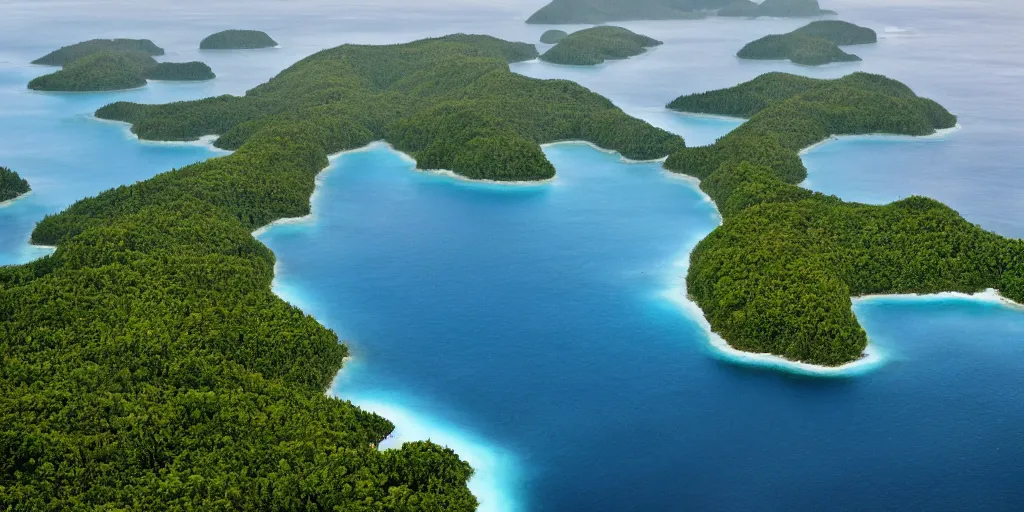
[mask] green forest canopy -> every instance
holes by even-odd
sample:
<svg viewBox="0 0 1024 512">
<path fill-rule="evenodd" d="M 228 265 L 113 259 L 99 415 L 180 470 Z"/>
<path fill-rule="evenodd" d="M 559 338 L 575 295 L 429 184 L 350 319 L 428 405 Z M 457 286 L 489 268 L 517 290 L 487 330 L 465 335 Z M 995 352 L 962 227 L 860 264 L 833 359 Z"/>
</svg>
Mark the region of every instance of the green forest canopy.
<svg viewBox="0 0 1024 512">
<path fill-rule="evenodd" d="M 30 191 L 30 187 L 28 181 L 20 177 L 18 173 L 6 167 L 0 166 L 0 202 L 7 201 L 15 198 Z"/>
<path fill-rule="evenodd" d="M 600 64 L 607 60 L 624 59 L 641 54 L 651 47 L 662 45 L 661 41 L 641 35 L 620 27 L 608 26 L 599 26 L 578 31 L 568 35 L 541 56 L 542 60 L 558 64 L 573 65 L 595 65 Z"/>
<path fill-rule="evenodd" d="M 540 38 L 541 43 L 548 44 L 555 44 L 562 40 L 568 35 L 565 31 L 554 29 L 548 30 L 543 33 Z"/>
<path fill-rule="evenodd" d="M 877 42 L 877 35 L 873 30 L 842 21 L 830 20 L 817 21 L 786 34 L 766 36 L 745 45 L 737 54 L 738 58 L 761 60 L 780 60 L 787 59 L 798 64 L 815 66 L 836 62 L 858 61 L 862 59 L 840 49 L 839 45 L 869 44 Z"/>
<path fill-rule="evenodd" d="M 173 63 L 159 63 L 151 56 L 163 55 L 164 51 L 148 40 L 117 39 L 113 40 L 96 39 L 61 48 L 33 62 L 64 66 L 60 71 L 35 78 L 29 82 L 28 87 L 33 90 L 78 92 L 122 90 L 144 86 L 147 79 L 170 80 L 204 80 L 216 78 L 210 67 L 201 62 Z"/>
<path fill-rule="evenodd" d="M 141 52 L 150 56 L 157 56 L 164 55 L 164 50 L 147 39 L 94 39 L 65 46 L 33 61 L 34 64 L 57 66 L 64 66 L 83 57 L 102 52 Z"/>
<path fill-rule="evenodd" d="M 924 135 L 955 126 L 956 118 L 932 100 L 918 97 L 906 85 L 879 75 L 856 73 L 837 80 L 819 80 L 779 73 L 770 73 L 732 88 L 680 97 L 668 106 L 679 111 L 748 117 L 747 122 L 711 146 L 680 150 L 665 162 L 668 169 L 701 178 L 701 188 L 718 204 L 724 223 L 693 251 L 686 287 L 713 327 L 732 346 L 744 351 L 775 354 L 792 360 L 824 365 L 839 365 L 861 358 L 868 339 L 851 311 L 851 297 L 872 294 L 959 292 L 971 293 L 994 287 L 1013 300 L 1024 301 L 1024 242 L 1000 237 L 966 221 L 952 209 L 932 199 L 913 197 L 881 207 L 850 203 L 796 186 L 807 177 L 798 152 L 833 135 L 877 133 Z"/>
<path fill-rule="evenodd" d="M 250 30 L 242 30 L 232 29 L 215 33 L 203 39 L 200 44 L 200 49 L 254 49 L 275 47 L 278 43 L 272 39 L 269 35 L 262 31 Z"/>
<path fill-rule="evenodd" d="M 0 268 L 0 502 L 19 510 L 342 510 L 346 511 L 415 510 L 473 511 L 478 504 L 465 485 L 473 470 L 452 451 L 429 442 L 406 443 L 397 451 L 376 449 L 394 428 L 389 421 L 323 394 L 348 353 L 335 334 L 270 292 L 275 256 L 250 233 L 275 219 L 308 215 L 316 174 L 328 164 L 327 155 L 383 138 L 416 155 L 421 165 L 453 166 L 468 176 L 512 179 L 545 177 L 551 170 L 537 143 L 582 138 L 639 158 L 663 156 L 684 146 L 681 139 L 624 114 L 607 100 L 569 81 L 533 79 L 510 73 L 508 63 L 537 57 L 533 46 L 481 36 L 457 35 L 394 46 L 341 46 L 306 58 L 246 95 L 151 106 L 117 103 L 100 110 L 107 117 L 128 120 L 143 138 L 178 140 L 223 132 L 219 144 L 237 151 L 88 198 L 38 223 L 31 241 L 56 246 L 54 254 L 26 265 Z"/>
</svg>

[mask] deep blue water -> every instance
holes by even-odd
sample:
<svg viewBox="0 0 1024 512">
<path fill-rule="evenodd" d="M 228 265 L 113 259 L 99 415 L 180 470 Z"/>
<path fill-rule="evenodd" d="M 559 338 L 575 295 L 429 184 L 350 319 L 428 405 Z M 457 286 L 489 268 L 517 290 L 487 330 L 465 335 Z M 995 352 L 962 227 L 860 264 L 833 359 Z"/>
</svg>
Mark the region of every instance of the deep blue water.
<svg viewBox="0 0 1024 512">
<path fill-rule="evenodd" d="M 985 300 L 951 297 L 873 299 L 855 302 L 854 309 L 884 359 L 876 368 L 842 377 L 814 377 L 738 363 L 713 350 L 697 316 L 679 303 L 688 250 L 720 222 L 714 210 L 691 182 L 664 174 L 656 163 L 630 164 L 581 144 L 546 147 L 559 175 L 550 184 L 521 186 L 475 184 L 413 170 L 411 162 L 382 144 L 336 157 L 320 179 L 312 218 L 273 226 L 258 235 L 279 256 L 275 291 L 337 331 L 354 355 L 329 391 L 388 417 L 398 426 L 390 445 L 425 437 L 453 447 L 478 469 L 471 486 L 486 510 L 556 511 L 693 510 L 1023 510 L 1024 501 L 1024 311 Z M 305 55 L 334 44 L 395 42 L 460 30 L 533 41 L 544 28 L 521 24 L 539 2 L 503 7 L 401 8 L 369 2 L 252 2 L 242 14 L 225 3 L 188 1 L 170 7 L 158 18 L 135 2 L 62 3 L 60 9 L 40 7 L 46 2 L 9 2 L 0 18 L 0 164 L 12 167 L 32 182 L 34 194 L 0 208 L 0 265 L 25 262 L 46 252 L 26 245 L 34 223 L 77 199 L 219 154 L 201 145 L 145 144 L 130 137 L 123 126 L 89 118 L 94 108 L 119 98 L 153 103 L 245 91 Z M 781 63 L 741 63 L 730 57 L 747 40 L 801 25 L 795 20 L 724 20 L 625 24 L 667 43 L 640 58 L 589 69 L 522 63 L 513 68 L 530 76 L 571 78 L 609 97 L 629 112 L 684 135 L 690 144 L 707 144 L 737 125 L 732 121 L 681 116 L 660 108 L 677 95 L 731 85 L 773 69 L 829 78 L 860 70 L 889 73 L 960 114 L 962 130 L 934 140 L 849 139 L 824 145 L 804 156 L 811 174 L 806 186 L 854 200 L 881 203 L 916 193 L 938 197 L 985 227 L 1009 236 L 1024 236 L 1021 134 L 1024 130 L 1024 43 L 1017 34 L 1024 17 L 1012 2 L 822 1 L 883 35 L 879 46 L 853 49 L 865 62 L 812 69 Z M 88 37 L 146 36 L 168 49 L 168 60 L 205 60 L 219 79 L 197 84 L 152 84 L 140 90 L 102 94 L 36 94 L 23 89 L 28 79 L 50 70 L 25 64 L 54 47 Z M 193 49 L 199 39 L 240 16 L 253 28 L 267 29 L 283 46 L 269 51 L 201 53 Z"/>
</svg>

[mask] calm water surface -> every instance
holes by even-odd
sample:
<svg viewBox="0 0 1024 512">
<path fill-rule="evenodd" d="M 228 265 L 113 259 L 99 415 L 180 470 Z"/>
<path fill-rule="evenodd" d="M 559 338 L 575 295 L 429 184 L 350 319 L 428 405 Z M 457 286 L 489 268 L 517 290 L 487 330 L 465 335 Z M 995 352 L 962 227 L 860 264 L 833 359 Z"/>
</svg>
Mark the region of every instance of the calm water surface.
<svg viewBox="0 0 1024 512">
<path fill-rule="evenodd" d="M 545 148 L 559 175 L 551 184 L 517 187 L 474 184 L 414 171 L 409 161 L 383 144 L 338 156 L 320 179 L 311 220 L 271 227 L 259 236 L 279 257 L 276 291 L 338 332 L 354 354 L 329 391 L 382 414 L 398 425 L 392 444 L 425 437 L 452 446 L 478 469 L 472 485 L 485 511 L 686 510 L 1024 510 L 1024 312 L 990 302 L 952 297 L 874 299 L 855 303 L 855 312 L 885 356 L 882 367 L 863 375 L 824 379 L 735 364 L 713 353 L 698 321 L 677 304 L 689 249 L 720 223 L 716 211 L 691 182 L 667 175 L 655 164 L 632 164 L 585 146 L 563 144 Z M 0 17 L 0 162 L 28 178 L 35 192 L 0 209 L 0 264 L 22 263 L 46 253 L 26 243 L 35 222 L 85 196 L 220 154 L 203 145 L 139 143 L 121 125 L 96 121 L 89 114 L 102 105 L 119 99 L 156 103 L 246 91 L 307 54 L 344 42 L 385 43 L 461 31 L 534 42 L 544 28 L 521 23 L 542 1 L 492 7 L 466 1 L 441 9 L 401 8 L 387 2 L 292 2 L 180 2 L 156 15 L 141 2 L 5 2 Z M 889 74 L 960 114 L 962 130 L 938 139 L 842 139 L 807 153 L 808 187 L 853 200 L 880 204 L 912 194 L 932 195 L 962 212 L 970 220 L 1007 236 L 1024 236 L 1024 186 L 1019 178 L 1024 158 L 1024 57 L 1021 8 L 1010 2 L 845 1 L 822 3 L 880 32 L 876 47 L 852 48 L 865 62 L 810 68 L 783 63 L 743 63 L 731 57 L 748 39 L 801 26 L 794 20 L 715 20 L 624 24 L 667 43 L 644 56 L 591 69 L 530 62 L 512 66 L 527 76 L 570 78 L 610 98 L 628 112 L 685 136 L 691 145 L 709 143 L 738 125 L 728 120 L 688 117 L 665 111 L 661 105 L 681 94 L 734 85 L 771 69 L 831 78 L 859 70 Z M 28 79 L 51 70 L 26 63 L 60 45 L 94 37 L 148 37 L 167 49 L 167 60 L 204 60 L 219 79 L 195 84 L 154 83 L 139 90 L 99 94 L 40 94 L 23 89 Z M 282 48 L 255 52 L 198 52 L 201 37 L 235 25 L 268 30 Z"/>
</svg>

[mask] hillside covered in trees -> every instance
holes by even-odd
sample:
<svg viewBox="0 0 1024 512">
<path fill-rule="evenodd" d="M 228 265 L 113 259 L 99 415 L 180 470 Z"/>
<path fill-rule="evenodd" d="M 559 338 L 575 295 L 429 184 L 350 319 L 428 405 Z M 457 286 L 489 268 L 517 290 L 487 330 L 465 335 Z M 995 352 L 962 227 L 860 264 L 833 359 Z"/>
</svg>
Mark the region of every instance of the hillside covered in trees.
<svg viewBox="0 0 1024 512">
<path fill-rule="evenodd" d="M 146 86 L 147 79 L 170 80 L 204 80 L 216 78 L 210 67 L 201 62 L 175 63 L 158 63 L 152 55 L 163 55 L 165 51 L 148 40 L 117 39 L 111 40 L 96 39 L 61 48 L 32 63 L 63 66 L 60 71 L 35 78 L 29 82 L 28 87 L 34 90 L 79 92 L 120 90 Z"/>
<path fill-rule="evenodd" d="M 393 46 L 344 46 L 316 53 L 241 97 L 228 96 L 164 105 L 113 104 L 100 111 L 105 117 L 128 120 L 143 138 L 179 140 L 223 132 L 218 144 L 236 152 L 100 193 L 41 221 L 32 234 L 33 243 L 57 246 L 53 254 L 26 265 L 0 268 L 0 503 L 17 510 L 416 510 L 473 511 L 478 504 L 465 485 L 473 470 L 450 450 L 425 441 L 379 452 L 378 445 L 394 430 L 391 422 L 323 394 L 348 353 L 335 334 L 270 292 L 275 256 L 250 233 L 275 219 L 308 215 L 316 174 L 328 164 L 328 154 L 383 138 L 416 156 L 421 166 L 454 168 L 466 176 L 502 179 L 541 179 L 553 172 L 537 143 L 582 138 L 637 158 L 664 156 L 683 147 L 683 140 L 624 114 L 605 99 L 569 81 L 532 79 L 510 72 L 508 63 L 537 57 L 533 46 L 481 36 L 458 35 Z"/>
<path fill-rule="evenodd" d="M 732 346 L 744 351 L 775 354 L 792 360 L 824 365 L 839 365 L 861 358 L 868 339 L 851 311 L 851 297 L 872 294 L 959 292 L 971 293 L 994 287 L 1013 300 L 1024 301 L 1024 241 L 1006 239 L 975 226 L 944 205 L 924 197 L 913 197 L 881 207 L 850 203 L 796 186 L 807 177 L 798 152 L 833 135 L 879 133 L 924 135 L 955 126 L 957 118 L 933 101 L 919 97 L 903 84 L 882 76 L 858 73 L 834 80 L 819 80 L 773 72 L 733 88 L 681 97 L 668 106 L 674 110 L 747 117 L 747 122 L 711 146 L 681 150 L 667 159 L 666 168 L 702 179 L 701 188 L 717 203 L 725 223 L 699 244 L 693 254 L 686 287 L 713 327 Z"/>
<path fill-rule="evenodd" d="M 30 191 L 30 186 L 27 180 L 20 177 L 18 173 L 6 167 L 0 166 L 0 202 L 11 200 Z"/>
<path fill-rule="evenodd" d="M 32 64 L 56 66 L 64 66 L 78 59 L 101 52 L 140 52 L 150 56 L 160 56 L 165 54 L 164 50 L 147 39 L 95 39 L 65 46 L 33 61 Z"/>
<path fill-rule="evenodd" d="M 200 49 L 254 49 L 275 47 L 279 44 L 272 39 L 269 35 L 262 31 L 250 30 L 242 30 L 232 29 L 215 33 L 203 39 L 200 44 Z"/>
<path fill-rule="evenodd" d="M 815 21 L 815 22 L 786 34 L 765 36 L 744 46 L 737 54 L 738 58 L 758 60 L 782 60 L 787 59 L 798 64 L 816 66 L 836 62 L 861 61 L 859 57 L 845 52 L 838 46 L 843 45 L 870 44 L 877 42 L 877 35 L 873 30 L 846 22 L 833 20 Z"/>
<path fill-rule="evenodd" d="M 558 64 L 573 65 L 597 65 L 609 60 L 624 59 L 641 54 L 651 47 L 662 45 L 661 41 L 641 35 L 620 27 L 606 26 L 599 26 L 572 33 L 563 38 L 553 47 L 539 57 L 545 61 Z"/>
<path fill-rule="evenodd" d="M 132 131 L 146 140 L 192 140 L 208 134 L 222 134 L 215 144 L 224 149 L 237 149 L 263 128 L 295 122 L 319 138 L 331 153 L 383 139 L 414 157 L 422 169 L 447 169 L 471 178 L 507 181 L 547 179 L 555 173 L 538 144 L 564 140 L 586 140 L 634 159 L 658 159 L 684 146 L 682 139 L 623 113 L 606 99 L 570 81 L 532 79 L 510 72 L 508 62 L 536 59 L 537 51 L 533 45 L 507 42 L 486 36 L 455 35 L 402 45 L 378 46 L 347 45 L 313 54 L 241 97 L 227 96 L 157 106 L 118 102 L 98 110 L 98 117 L 132 123 Z"/>
<path fill-rule="evenodd" d="M 565 31 L 554 29 L 548 30 L 543 33 L 540 38 L 541 43 L 548 44 L 555 44 L 562 40 L 568 35 Z"/>
</svg>

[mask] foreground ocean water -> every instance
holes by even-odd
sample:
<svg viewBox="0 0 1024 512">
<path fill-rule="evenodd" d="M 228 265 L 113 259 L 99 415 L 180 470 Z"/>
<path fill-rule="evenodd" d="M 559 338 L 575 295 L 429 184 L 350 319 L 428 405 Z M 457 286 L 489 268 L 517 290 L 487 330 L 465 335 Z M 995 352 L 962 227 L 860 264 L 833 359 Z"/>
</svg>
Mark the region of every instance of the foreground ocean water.
<svg viewBox="0 0 1024 512">
<path fill-rule="evenodd" d="M 990 301 L 951 296 L 868 299 L 853 305 L 883 361 L 874 368 L 839 377 L 823 378 L 738 363 L 716 352 L 681 292 L 688 250 L 720 222 L 715 211 L 691 182 L 665 174 L 657 164 L 629 164 L 584 145 L 562 144 L 545 148 L 559 175 L 550 185 L 487 186 L 414 171 L 409 160 L 381 144 L 335 157 L 320 178 L 311 218 L 271 226 L 257 235 L 279 256 L 275 291 L 337 331 L 354 355 L 329 391 L 390 418 L 398 427 L 392 443 L 427 438 L 451 446 L 478 468 L 472 484 L 484 510 L 561 511 L 590 510 L 1021 510 L 1024 503 L 1024 311 Z M 335 44 L 396 42 L 452 32 L 481 32 L 532 43 L 544 29 L 521 23 L 543 1 L 501 6 L 464 2 L 441 8 L 399 8 L 392 0 L 380 3 L 184 2 L 155 11 L 138 2 L 7 2 L 0 18 L 0 161 L 29 179 L 35 192 L 0 209 L 0 264 L 24 263 L 46 252 L 26 244 L 34 222 L 82 197 L 220 154 L 202 144 L 140 144 L 120 125 L 91 119 L 95 107 L 121 99 L 154 103 L 245 91 L 304 56 Z M 1024 16 L 1012 2 L 823 1 L 823 5 L 881 33 L 877 47 L 852 48 L 865 62 L 812 69 L 781 63 L 742 63 L 730 57 L 747 40 L 801 25 L 787 20 L 714 20 L 623 24 L 667 43 L 647 55 L 590 69 L 523 63 L 513 68 L 529 76 L 571 78 L 609 97 L 630 113 L 684 135 L 691 145 L 709 143 L 737 125 L 733 121 L 675 115 L 660 107 L 677 95 L 732 85 L 773 69 L 829 78 L 860 70 L 889 74 L 960 114 L 961 130 L 933 139 L 851 138 L 825 144 L 804 155 L 811 174 L 805 186 L 853 200 L 879 204 L 915 193 L 939 198 L 982 226 L 1008 236 L 1024 236 L 1024 144 L 1024 42 L 1017 33 Z M 29 78 L 50 71 L 26 63 L 59 45 L 93 37 L 148 37 L 168 50 L 167 60 L 204 60 L 220 75 L 217 80 L 194 84 L 153 83 L 141 90 L 102 94 L 38 94 L 23 89 Z M 268 30 L 283 47 L 267 51 L 199 53 L 198 40 L 212 31 L 235 26 Z"/>
</svg>

